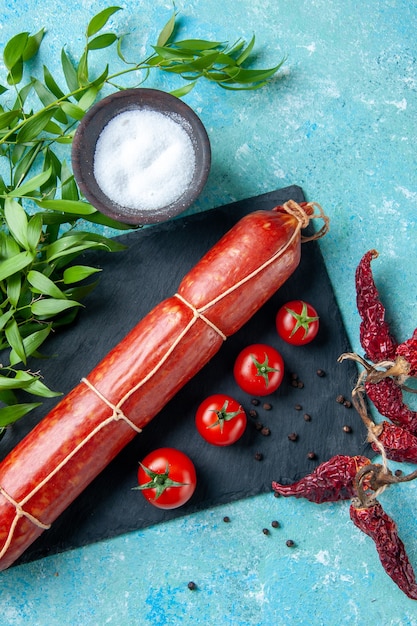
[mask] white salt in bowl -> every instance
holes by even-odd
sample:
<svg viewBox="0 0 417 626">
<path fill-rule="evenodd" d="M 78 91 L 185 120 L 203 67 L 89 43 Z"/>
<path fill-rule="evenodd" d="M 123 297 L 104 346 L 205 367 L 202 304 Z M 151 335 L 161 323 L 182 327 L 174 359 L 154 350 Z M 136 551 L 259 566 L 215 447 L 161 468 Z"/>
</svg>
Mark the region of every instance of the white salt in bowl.
<svg viewBox="0 0 417 626">
<path fill-rule="evenodd" d="M 134 88 L 120 91 L 102 99 L 89 110 L 81 121 L 74 136 L 72 148 L 72 163 L 74 175 L 78 185 L 85 198 L 100 212 L 120 222 L 132 225 L 149 224 L 165 221 L 185 211 L 198 197 L 207 181 L 211 164 L 211 150 L 208 135 L 200 119 L 190 107 L 177 97 L 159 90 L 144 88 Z"/>
</svg>

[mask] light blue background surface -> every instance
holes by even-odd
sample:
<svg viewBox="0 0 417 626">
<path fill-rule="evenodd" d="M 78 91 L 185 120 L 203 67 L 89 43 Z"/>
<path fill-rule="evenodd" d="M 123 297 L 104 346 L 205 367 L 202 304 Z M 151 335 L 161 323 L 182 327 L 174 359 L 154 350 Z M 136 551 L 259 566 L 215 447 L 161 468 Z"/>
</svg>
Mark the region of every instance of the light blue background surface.
<svg viewBox="0 0 417 626">
<path fill-rule="evenodd" d="M 208 184 L 193 210 L 203 210 L 292 184 L 300 184 L 309 199 L 321 203 L 331 218 L 331 231 L 320 243 L 354 351 L 360 351 L 353 279 L 355 268 L 364 251 L 376 247 L 381 257 L 372 266 L 395 332 L 401 340 L 410 336 L 417 321 L 416 257 L 417 225 L 416 122 L 417 114 L 416 3 L 409 0 L 382 0 L 375 2 L 324 0 L 197 0 L 179 1 L 175 4 L 182 18 L 181 36 L 234 41 L 240 35 L 248 40 L 255 31 L 260 66 L 269 66 L 288 53 L 281 79 L 258 92 L 234 93 L 201 82 L 184 100 L 194 108 L 206 126 L 212 143 L 213 165 Z M 326 625 L 375 623 L 399 626 L 417 624 L 417 604 L 400 592 L 382 570 L 372 543 L 353 527 L 348 517 L 348 503 L 320 505 L 265 495 L 218 508 L 0 573 L 2 625 L 140 626 L 201 624 L 285 626 L 291 624 Z M 48 29 L 41 59 L 53 71 L 58 68 L 61 46 L 67 42 L 69 52 L 80 53 L 85 25 L 93 15 L 109 4 L 90 0 L 73 3 L 56 0 L 1 1 L 0 45 L 18 31 Z M 131 32 L 125 49 L 143 59 L 172 11 L 172 2 L 160 0 L 127 1 L 111 21 L 118 32 Z M 411 484 L 388 490 L 380 498 L 386 510 L 395 517 L 411 559 L 417 570 L 416 486 Z M 157 74 L 145 85 L 169 90 L 180 84 Z M 282 527 L 265 536 L 262 529 L 278 518 Z M 187 587 L 188 580 L 195 580 L 199 588 L 192 593 Z M 289 537 L 297 543 L 293 550 L 284 543 Z M 225 514 L 231 518 L 230 525 L 221 521 Z"/>
</svg>

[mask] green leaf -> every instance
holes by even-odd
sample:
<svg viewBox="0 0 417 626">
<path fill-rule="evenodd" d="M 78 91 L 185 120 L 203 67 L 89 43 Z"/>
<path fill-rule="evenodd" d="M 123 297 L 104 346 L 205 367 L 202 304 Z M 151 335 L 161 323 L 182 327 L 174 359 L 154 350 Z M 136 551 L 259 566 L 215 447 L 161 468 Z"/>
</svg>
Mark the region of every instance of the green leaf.
<svg viewBox="0 0 417 626">
<path fill-rule="evenodd" d="M 246 60 L 249 56 L 253 49 L 255 44 L 255 36 L 254 34 L 246 48 L 242 50 L 241 54 L 237 57 L 236 62 L 238 65 L 242 65 Z"/>
<path fill-rule="evenodd" d="M 88 42 L 87 46 L 88 50 L 96 50 L 105 48 L 110 46 L 116 41 L 117 37 L 114 33 L 109 33 L 107 34 L 103 34 L 96 37 Z"/>
<path fill-rule="evenodd" d="M 7 259 L 16 255 L 20 253 L 20 248 L 16 241 L 15 241 L 11 235 L 5 233 L 4 230 L 0 230 L 0 253 L 1 261 L 3 264 L 3 259 Z"/>
<path fill-rule="evenodd" d="M 36 55 L 39 49 L 41 43 L 45 34 L 45 30 L 43 28 L 34 35 L 30 35 L 27 40 L 27 42 L 23 51 L 22 57 L 24 62 L 28 61 Z"/>
<path fill-rule="evenodd" d="M 19 331 L 18 325 L 15 319 L 12 319 L 6 326 L 4 330 L 6 338 L 8 342 L 13 351 L 17 354 L 20 360 L 24 363 L 26 363 L 26 355 L 24 347 L 22 338 Z"/>
<path fill-rule="evenodd" d="M 21 118 L 21 114 L 20 110 L 14 110 L 10 111 L 4 112 L 0 114 L 0 130 L 7 129 L 13 123 L 20 118 Z"/>
<path fill-rule="evenodd" d="M 35 251 L 38 244 L 42 235 L 42 231 L 43 223 L 42 217 L 40 213 L 35 213 L 29 220 L 28 224 L 27 233 L 27 240 L 29 249 Z"/>
<path fill-rule="evenodd" d="M 0 330 L 2 330 L 14 314 L 14 310 L 12 309 L 10 309 L 4 313 L 0 316 Z M 0 377 L 1 379 L 1 375 Z"/>
<path fill-rule="evenodd" d="M 32 83 L 37 94 L 43 105 L 46 107 L 56 103 L 56 98 L 55 94 L 50 91 L 42 82 L 35 78 L 32 78 Z M 61 123 L 66 125 L 67 119 L 61 108 L 57 107 L 54 110 L 54 117 Z M 61 131 L 60 128 L 58 135 Z"/>
<path fill-rule="evenodd" d="M 153 46 L 153 48 L 157 54 L 165 60 L 177 61 L 181 61 L 185 59 L 193 59 L 195 55 L 192 51 L 184 50 L 177 50 L 179 49 L 169 47 Z"/>
<path fill-rule="evenodd" d="M 29 148 L 22 144 L 16 144 L 13 150 L 12 159 L 16 165 L 13 176 L 13 183 L 15 187 L 22 183 L 30 170 L 39 152 L 40 147 L 39 144 L 33 146 Z"/>
<path fill-rule="evenodd" d="M 165 46 L 174 32 L 176 20 L 176 12 L 174 12 L 166 24 L 165 24 L 160 33 L 157 40 L 157 46 Z"/>
<path fill-rule="evenodd" d="M 24 251 L 1 262 L 0 265 L 0 281 L 1 281 L 18 272 L 19 272 L 32 263 L 34 259 L 34 254 L 28 251 Z"/>
<path fill-rule="evenodd" d="M 55 211 L 59 211 L 64 212 L 68 214 L 74 214 L 78 216 L 82 215 L 85 216 L 95 213 L 96 209 L 92 205 L 80 200 L 55 199 L 53 200 L 36 200 L 37 205 L 41 208 Z"/>
<path fill-rule="evenodd" d="M 50 323 L 43 328 L 23 338 L 24 351 L 27 357 L 33 355 L 37 350 L 45 341 L 51 332 L 52 326 Z M 10 354 L 10 362 L 13 366 L 17 364 L 22 361 L 21 360 L 18 355 L 13 349 Z M 15 376 L 19 379 L 18 375 Z M 32 384 L 29 386 L 32 387 Z"/>
<path fill-rule="evenodd" d="M 199 39 L 187 39 L 189 40 L 176 41 L 172 45 L 176 48 L 189 50 L 198 52 L 206 50 L 211 50 L 222 46 L 222 42 Z"/>
<path fill-rule="evenodd" d="M 9 197 L 7 197 L 5 201 L 4 214 L 7 225 L 11 234 L 21 247 L 27 249 L 28 247 L 27 233 L 28 225 L 28 220 L 26 212 L 20 204 L 15 200 Z"/>
<path fill-rule="evenodd" d="M 45 299 L 38 300 L 32 303 L 31 308 L 32 313 L 35 315 L 46 318 L 49 318 L 61 313 L 65 310 L 75 307 L 82 306 L 79 302 L 72 300 L 66 300 L 58 299 L 49 298 Z"/>
<path fill-rule="evenodd" d="M 68 268 L 64 270 L 63 276 L 64 284 L 71 284 L 79 282 L 87 278 L 92 275 L 101 271 L 100 269 L 88 266 L 76 265 Z"/>
<path fill-rule="evenodd" d="M 25 392 L 38 396 L 46 398 L 50 398 L 57 397 L 62 395 L 63 393 L 50 390 L 39 378 L 33 377 L 33 381 L 25 388 Z M 18 376 L 15 377 L 18 378 Z"/>
<path fill-rule="evenodd" d="M 60 103 L 60 105 L 61 109 L 70 117 L 78 121 L 82 119 L 85 115 L 85 111 L 80 107 L 68 101 L 64 101 Z"/>
<path fill-rule="evenodd" d="M 86 33 L 87 37 L 91 37 L 101 30 L 107 23 L 110 17 L 122 8 L 114 5 L 103 10 L 94 16 L 90 21 L 88 25 Z"/>
<path fill-rule="evenodd" d="M 10 303 L 16 310 L 21 292 L 21 277 L 19 273 L 11 275 L 7 280 L 7 296 Z"/>
<path fill-rule="evenodd" d="M 38 113 L 32 115 L 22 126 L 17 136 L 17 141 L 24 143 L 36 140 L 45 128 L 50 120 L 56 112 L 56 107 L 49 109 L 43 109 Z"/>
<path fill-rule="evenodd" d="M 97 96 L 98 90 L 95 86 L 93 86 L 85 91 L 81 97 L 78 103 L 79 108 L 80 108 L 84 111 L 88 110 L 90 107 L 94 102 Z"/>
<path fill-rule="evenodd" d="M 56 299 L 67 299 L 66 296 L 52 280 L 42 273 L 35 270 L 30 270 L 27 276 L 27 280 L 33 288 L 34 293 L 38 293 L 49 296 Z"/>
<path fill-rule="evenodd" d="M 3 390 L 23 389 L 27 388 L 31 383 L 33 378 L 31 375 L 30 379 L 21 379 L 15 380 L 17 378 L 4 376 L 0 375 L 0 390 L 5 391 Z"/>
<path fill-rule="evenodd" d="M 7 83 L 10 85 L 16 85 L 22 80 L 23 74 L 23 60 L 21 59 L 16 62 L 16 63 L 11 69 L 8 74 L 7 77 Z"/>
<path fill-rule="evenodd" d="M 0 84 L 0 95 L 1 95 L 8 91 L 8 88 L 7 88 Z"/>
<path fill-rule="evenodd" d="M 50 263 L 60 258 L 74 255 L 89 249 L 104 248 L 109 248 L 106 245 L 87 240 L 80 239 L 70 244 L 66 240 L 70 238 L 61 238 L 49 246 L 47 248 L 47 261 Z"/>
<path fill-rule="evenodd" d="M 9 71 L 22 59 L 25 48 L 28 40 L 29 34 L 28 32 L 21 32 L 12 37 L 7 43 L 4 49 L 3 53 L 3 57 L 4 63 L 6 67 Z"/>
<path fill-rule="evenodd" d="M 54 96 L 58 99 L 62 99 L 65 95 L 58 85 L 47 67 L 44 64 L 43 68 L 45 85 Z"/>
<path fill-rule="evenodd" d="M 79 194 L 77 186 L 73 175 L 69 175 L 65 179 L 63 175 L 63 180 L 62 184 L 61 193 L 62 200 L 79 201 Z"/>
<path fill-rule="evenodd" d="M 41 403 L 22 403 L 0 408 L 0 427 L 4 427 L 15 422 L 23 417 L 31 411 L 37 407 L 41 405 Z"/>
<path fill-rule="evenodd" d="M 89 83 L 88 60 L 88 49 L 86 49 L 82 55 L 79 61 L 77 71 L 77 76 L 78 82 L 80 86 L 85 86 Z"/>
<path fill-rule="evenodd" d="M 76 92 L 79 86 L 76 69 L 75 70 L 74 66 L 63 48 L 62 47 L 61 54 L 61 62 L 66 82 L 70 92 Z"/>
<path fill-rule="evenodd" d="M 236 68 L 224 68 L 224 71 L 229 74 L 232 81 L 239 84 L 246 84 L 250 83 L 263 82 L 268 79 L 272 77 L 282 65 L 284 59 L 276 66 L 272 68 L 264 70 L 250 69 L 246 69 L 240 68 L 236 70 Z"/>
<path fill-rule="evenodd" d="M 17 187 L 13 190 L 7 193 L 9 197 L 22 197 L 26 195 L 30 194 L 40 188 L 44 184 L 48 181 L 51 175 L 51 168 L 46 169 L 48 170 L 36 175 L 29 180 Z"/>
<path fill-rule="evenodd" d="M 196 85 L 196 81 L 192 81 L 177 89 L 170 91 L 170 94 L 180 98 L 188 94 L 195 86 Z"/>
</svg>

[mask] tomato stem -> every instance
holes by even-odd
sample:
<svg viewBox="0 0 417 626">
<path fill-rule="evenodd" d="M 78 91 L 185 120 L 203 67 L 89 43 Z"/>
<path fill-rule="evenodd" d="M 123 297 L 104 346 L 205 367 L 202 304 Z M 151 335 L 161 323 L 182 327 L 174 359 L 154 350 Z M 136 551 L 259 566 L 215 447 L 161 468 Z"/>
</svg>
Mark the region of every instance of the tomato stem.
<svg viewBox="0 0 417 626">
<path fill-rule="evenodd" d="M 302 304 L 302 309 L 301 313 L 297 313 L 292 308 L 285 307 L 287 312 L 296 320 L 296 324 L 292 330 L 290 336 L 293 336 L 298 330 L 300 328 L 304 329 L 304 338 L 307 336 L 309 329 L 311 323 L 318 320 L 320 316 L 309 316 L 307 312 L 308 310 L 307 305 L 304 301 Z"/>
<path fill-rule="evenodd" d="M 271 372 L 276 372 L 280 371 L 276 368 L 273 368 L 268 365 L 268 357 L 266 353 L 264 353 L 265 359 L 263 364 L 256 360 L 255 356 L 251 353 L 251 358 L 257 370 L 257 375 L 262 377 L 265 381 L 266 388 L 269 384 L 269 378 L 268 374 Z"/>
<path fill-rule="evenodd" d="M 233 419 L 237 416 L 243 411 L 241 407 L 236 411 L 227 412 L 228 407 L 229 403 L 227 399 L 220 410 L 213 409 L 212 412 L 217 414 L 217 420 L 206 428 L 212 428 L 219 425 L 220 432 L 223 433 L 224 423 Z"/>
<path fill-rule="evenodd" d="M 155 496 L 154 500 L 157 500 L 164 492 L 168 487 L 180 487 L 190 484 L 172 480 L 169 476 L 169 464 L 167 463 L 164 473 L 156 472 L 145 466 L 141 463 L 139 463 L 140 466 L 151 480 L 132 489 L 137 490 L 142 490 L 155 489 Z"/>
</svg>

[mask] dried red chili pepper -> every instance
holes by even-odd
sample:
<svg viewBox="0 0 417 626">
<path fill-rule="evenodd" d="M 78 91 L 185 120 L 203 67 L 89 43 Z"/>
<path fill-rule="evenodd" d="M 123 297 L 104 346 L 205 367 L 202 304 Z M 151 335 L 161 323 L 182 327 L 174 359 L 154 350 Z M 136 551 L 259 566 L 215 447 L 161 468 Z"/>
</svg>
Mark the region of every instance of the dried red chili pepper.
<svg viewBox="0 0 417 626">
<path fill-rule="evenodd" d="M 417 328 L 416 328 L 411 338 L 402 343 L 397 347 L 396 354 L 396 361 L 404 359 L 403 365 L 405 370 L 407 370 L 403 373 L 410 377 L 417 377 Z"/>
<path fill-rule="evenodd" d="M 357 308 L 362 321 L 360 325 L 360 338 L 361 344 L 367 355 L 370 360 L 375 363 L 380 361 L 393 360 L 395 357 L 397 343 L 390 331 L 389 325 L 385 320 L 385 309 L 380 300 L 379 294 L 374 281 L 371 266 L 371 261 L 379 256 L 377 250 L 369 250 L 362 258 L 357 268 L 355 273 Z"/>
<path fill-rule="evenodd" d="M 381 415 L 389 419 L 396 425 L 404 428 L 412 433 L 417 435 L 417 411 L 413 411 L 403 402 L 402 389 L 392 378 L 384 378 L 378 382 L 365 381 L 365 389 L 367 396 L 373 403 L 375 407 Z"/>
<path fill-rule="evenodd" d="M 379 424 L 375 424 L 368 414 L 367 406 L 364 397 L 364 387 L 357 386 L 352 393 L 352 400 L 355 408 L 359 414 L 368 431 L 368 440 L 374 450 L 381 453 L 383 449 L 385 454 L 388 459 L 400 462 L 406 462 L 417 463 L 417 436 L 408 430 L 400 426 L 387 421 L 383 421 Z"/>
<path fill-rule="evenodd" d="M 368 506 L 363 506 L 359 498 L 355 498 L 350 507 L 350 517 L 354 524 L 374 541 L 382 565 L 389 576 L 406 595 L 412 599 L 417 599 L 417 585 L 413 569 L 406 552 L 405 547 L 397 532 L 397 526 L 394 520 L 386 514 L 379 502 L 375 500 Z"/>
<path fill-rule="evenodd" d="M 408 377 L 417 377 L 417 329 L 415 329 L 411 338 L 398 345 L 395 354 L 395 358 L 392 362 L 387 364 L 385 370 L 370 369 L 366 379 L 371 382 L 377 382 L 385 378 L 391 377 L 395 383 L 401 386 Z"/>
<path fill-rule="evenodd" d="M 358 455 L 353 457 L 344 455 L 337 455 L 317 466 L 313 472 L 296 482 L 290 485 L 283 485 L 275 481 L 272 482 L 272 487 L 274 491 L 286 497 L 291 496 L 298 498 L 305 498 L 312 502 L 319 503 L 350 499 L 355 494 L 354 483 L 355 476 L 360 468 L 370 463 L 369 459 L 363 456 Z"/>
<path fill-rule="evenodd" d="M 391 460 L 399 462 L 406 462 L 417 463 L 417 437 L 407 430 L 401 427 L 386 421 L 384 421 L 378 424 L 368 425 L 368 428 L 385 450 L 386 457 Z M 370 439 L 372 448 L 376 451 L 381 452 L 377 444 Z"/>
</svg>

